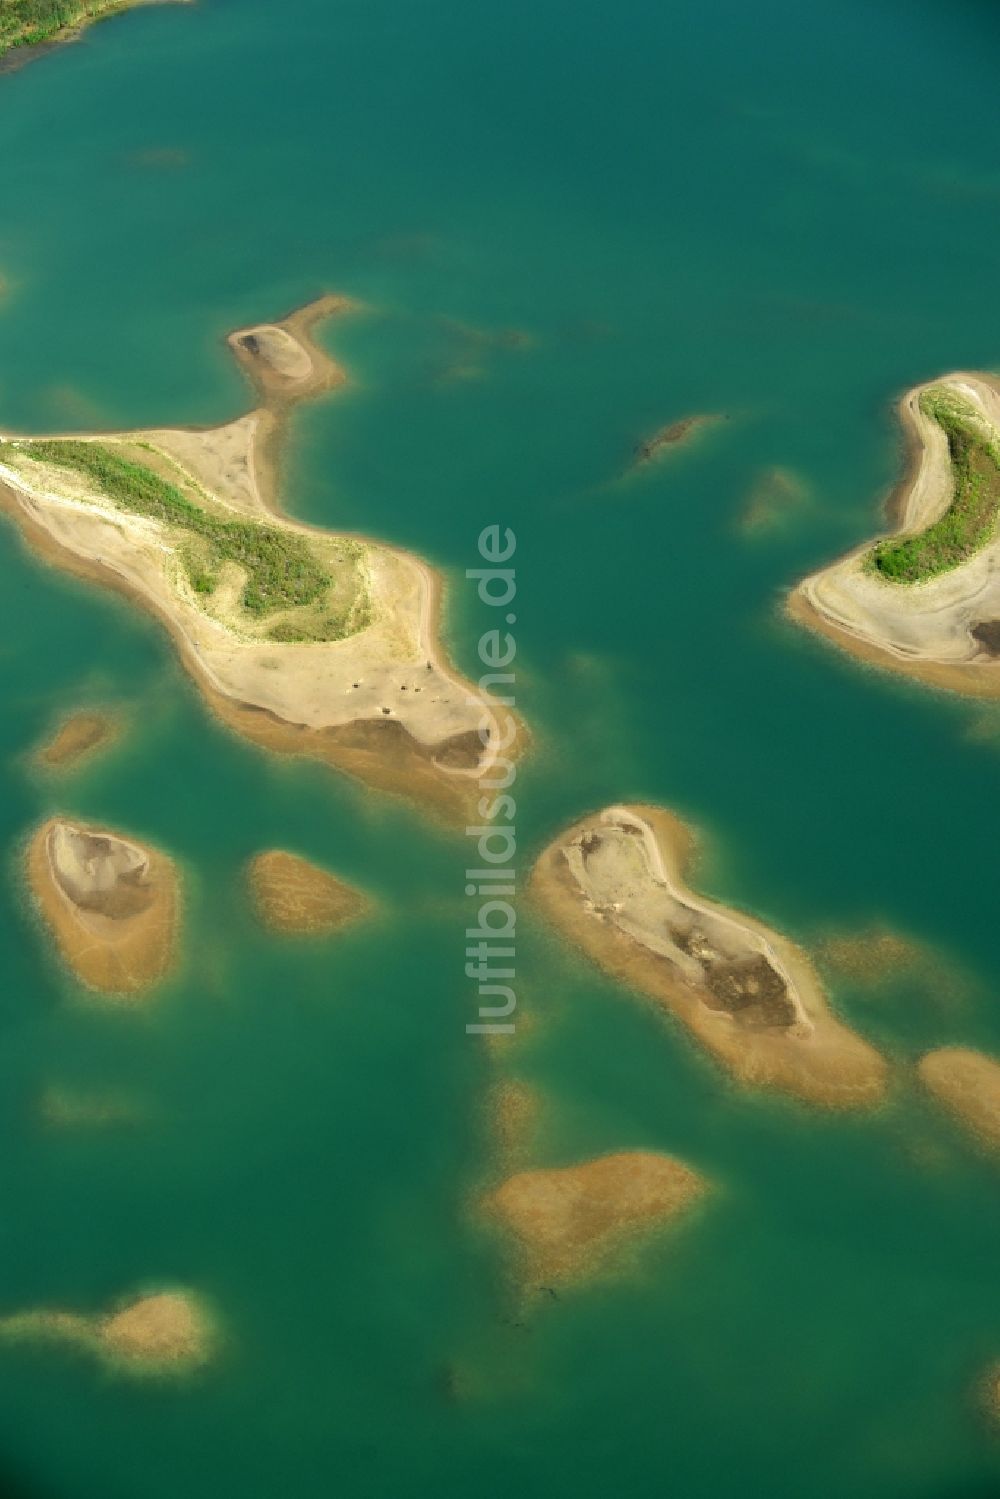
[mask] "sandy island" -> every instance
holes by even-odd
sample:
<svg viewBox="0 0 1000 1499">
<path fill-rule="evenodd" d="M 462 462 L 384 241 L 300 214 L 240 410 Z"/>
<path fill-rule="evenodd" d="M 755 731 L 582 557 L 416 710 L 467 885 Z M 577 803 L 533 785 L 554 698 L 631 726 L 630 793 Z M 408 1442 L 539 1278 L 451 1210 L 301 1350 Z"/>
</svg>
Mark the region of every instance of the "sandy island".
<svg viewBox="0 0 1000 1499">
<path fill-rule="evenodd" d="M 514 1238 L 525 1281 L 552 1284 L 578 1280 L 605 1266 L 609 1258 L 639 1233 L 648 1231 L 680 1215 L 702 1196 L 707 1186 L 698 1174 L 677 1160 L 659 1153 L 634 1151 L 611 1154 L 564 1167 L 523 1171 L 510 1177 L 486 1196 L 485 1208 Z"/>
<path fill-rule="evenodd" d="M 922 1057 L 918 1065 L 918 1074 L 925 1087 L 972 1136 L 977 1142 L 993 1152 L 1000 1151 L 1000 1062 L 975 1050 L 958 1047 L 948 1047 L 933 1051 Z"/>
<path fill-rule="evenodd" d="M 120 721 L 108 712 L 80 711 L 67 716 L 34 752 L 33 759 L 38 767 L 48 770 L 67 770 L 75 767 L 100 749 L 106 747 L 116 739 L 120 732 Z"/>
<path fill-rule="evenodd" d="M 269 850 L 256 855 L 247 866 L 247 877 L 256 910 L 262 923 L 270 930 L 287 935 L 320 935 L 332 932 L 361 917 L 370 910 L 370 902 L 365 895 L 327 871 L 298 856 L 282 850 Z"/>
<path fill-rule="evenodd" d="M 920 582 L 891 582 L 870 566 L 871 540 L 799 583 L 786 602 L 790 617 L 869 663 L 906 674 L 938 687 L 987 698 L 1000 694 L 1000 534 L 996 534 L 963 562 Z M 897 407 L 910 450 L 906 475 L 889 503 L 889 516 L 898 539 L 920 536 L 949 510 L 956 491 L 947 433 L 925 408 L 928 393 L 952 401 L 964 412 L 972 428 L 995 449 L 1000 442 L 1000 386 L 986 374 L 958 372 L 909 390 Z"/>
<path fill-rule="evenodd" d="M 478 794 L 477 776 L 499 757 L 480 737 L 485 705 L 481 694 L 443 660 L 436 643 L 441 591 L 437 575 L 416 556 L 369 539 L 335 533 L 289 519 L 276 508 L 274 458 L 284 415 L 292 404 L 343 382 L 344 372 L 309 336 L 315 321 L 349 309 L 346 299 L 325 297 L 278 323 L 257 325 L 231 335 L 229 345 L 261 396 L 258 408 L 232 422 L 209 430 L 177 429 L 53 438 L 0 438 L 0 503 L 41 553 L 71 571 L 122 590 L 165 623 L 189 672 L 211 706 L 232 728 L 271 750 L 320 758 L 382 789 L 412 796 L 451 820 L 467 821 Z"/>
<path fill-rule="evenodd" d="M 51 1309 L 39 1309 L 0 1318 L 0 1338 L 12 1341 L 48 1341 L 79 1347 L 122 1371 L 134 1374 L 180 1373 L 204 1363 L 210 1355 L 213 1338 L 210 1319 L 204 1307 L 190 1293 L 174 1290 L 143 1296 L 106 1315 L 93 1316 Z"/>
<path fill-rule="evenodd" d="M 82 984 L 107 994 L 134 996 L 146 990 L 165 974 L 173 955 L 178 923 L 178 881 L 174 867 L 165 854 L 115 832 L 54 817 L 38 827 L 27 848 L 27 877 L 34 899 L 64 961 Z"/>
<path fill-rule="evenodd" d="M 635 446 L 629 473 L 654 461 L 668 451 L 689 443 L 700 433 L 708 427 L 725 419 L 719 413 L 698 413 L 681 418 L 663 426 Z"/>
<path fill-rule="evenodd" d="M 733 912 L 693 893 L 683 881 L 693 850 L 693 836 L 679 820 L 661 808 L 621 806 L 589 816 L 556 839 L 540 857 L 532 877 L 532 890 L 559 929 L 613 976 L 641 990 L 669 1010 L 742 1083 L 775 1088 L 812 1103 L 847 1108 L 876 1104 L 885 1092 L 886 1066 L 879 1054 L 832 1015 L 810 961 L 793 944 L 750 916 Z"/>
</svg>

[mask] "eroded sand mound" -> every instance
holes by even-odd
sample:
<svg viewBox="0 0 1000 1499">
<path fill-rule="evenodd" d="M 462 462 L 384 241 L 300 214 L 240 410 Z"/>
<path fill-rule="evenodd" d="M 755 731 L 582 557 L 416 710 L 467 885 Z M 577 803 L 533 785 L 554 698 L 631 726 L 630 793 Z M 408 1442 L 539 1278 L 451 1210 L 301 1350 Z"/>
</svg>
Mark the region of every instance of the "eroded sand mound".
<svg viewBox="0 0 1000 1499">
<path fill-rule="evenodd" d="M 32 894 L 64 960 L 83 984 L 109 994 L 134 995 L 146 989 L 164 975 L 173 956 L 178 914 L 177 876 L 170 860 L 159 852 L 113 832 L 54 818 L 43 824 L 32 837 L 27 850 L 27 873 Z"/>
<path fill-rule="evenodd" d="M 540 856 L 531 887 L 560 929 L 609 972 L 663 1004 L 743 1083 L 777 1088 L 806 1100 L 834 1107 L 866 1106 L 878 1101 L 884 1093 L 886 1068 L 879 1054 L 829 1013 L 819 980 L 804 953 L 752 917 L 723 908 L 690 891 L 682 879 L 692 850 L 692 837 L 682 823 L 661 809 L 615 807 L 585 819 L 562 835 Z"/>
<path fill-rule="evenodd" d="M 1000 695 L 1000 534 L 994 530 L 993 538 L 962 562 L 924 580 L 913 582 L 890 581 L 871 565 L 872 541 L 867 541 L 846 556 L 801 581 L 790 596 L 787 609 L 793 618 L 864 660 L 945 688 L 979 696 Z M 907 473 L 889 506 L 898 539 L 919 538 L 947 513 L 955 496 L 955 476 L 948 438 L 928 406 L 928 399 L 949 402 L 962 413 L 968 428 L 997 450 L 1000 439 L 1000 390 L 990 376 L 960 371 L 909 391 L 897 408 L 912 452 Z"/>
<path fill-rule="evenodd" d="M 35 750 L 35 761 L 45 769 L 68 769 L 112 741 L 118 734 L 118 723 L 107 713 L 82 711 L 73 714 L 63 720 L 54 733 Z"/>
<path fill-rule="evenodd" d="M 110 1364 L 132 1373 L 182 1372 L 206 1361 L 211 1351 L 212 1331 L 209 1317 L 197 1298 L 187 1292 L 173 1291 L 144 1296 L 105 1316 L 96 1316 L 46 1309 L 24 1312 L 0 1320 L 0 1337 L 12 1340 L 49 1341 L 72 1344 L 82 1348 Z"/>
<path fill-rule="evenodd" d="M 487 1207 L 515 1238 L 527 1280 L 562 1281 L 574 1279 L 605 1264 L 610 1254 L 635 1234 L 673 1219 L 705 1192 L 705 1183 L 692 1169 L 667 1156 L 650 1152 L 621 1152 L 561 1168 L 524 1171 L 510 1177 L 487 1198 Z"/>
<path fill-rule="evenodd" d="M 978 1142 L 992 1151 L 1000 1151 L 1000 1062 L 972 1049 L 950 1047 L 936 1050 L 925 1055 L 918 1064 L 918 1074 L 924 1085 L 972 1135 Z"/>
<path fill-rule="evenodd" d="M 298 856 L 282 850 L 270 850 L 259 854 L 250 861 L 247 874 L 255 906 L 262 922 L 273 931 L 293 935 L 319 934 L 332 932 L 365 914 L 371 904 L 363 894 L 325 870 Z"/>
</svg>

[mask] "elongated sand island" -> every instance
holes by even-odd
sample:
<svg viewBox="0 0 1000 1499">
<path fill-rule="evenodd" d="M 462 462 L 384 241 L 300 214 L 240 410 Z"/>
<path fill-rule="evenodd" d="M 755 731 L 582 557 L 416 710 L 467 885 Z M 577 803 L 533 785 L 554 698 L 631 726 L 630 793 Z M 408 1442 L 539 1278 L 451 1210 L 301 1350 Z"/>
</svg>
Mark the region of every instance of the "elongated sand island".
<svg viewBox="0 0 1000 1499">
<path fill-rule="evenodd" d="M 411 795 L 450 819 L 464 820 L 477 798 L 477 776 L 493 759 L 483 696 L 441 659 L 436 640 L 440 590 L 437 577 L 423 561 L 390 546 L 294 522 L 275 508 L 274 453 L 289 406 L 343 382 L 343 371 L 310 337 L 316 320 L 348 310 L 346 300 L 327 296 L 278 324 L 261 324 L 231 335 L 229 344 L 262 398 L 258 408 L 232 422 L 211 430 L 171 429 L 69 437 L 0 437 L 0 501 L 34 546 L 63 567 L 124 591 L 166 624 L 189 672 L 213 709 L 233 728 L 272 750 L 320 758 L 384 790 Z"/>
<path fill-rule="evenodd" d="M 179 1374 L 203 1364 L 212 1355 L 213 1331 L 210 1316 L 197 1298 L 187 1291 L 170 1290 L 142 1296 L 106 1314 L 91 1315 L 45 1308 L 16 1313 L 0 1319 L 0 1340 L 15 1342 L 50 1342 L 79 1348 L 121 1372 L 134 1375 Z"/>
<path fill-rule="evenodd" d="M 121 732 L 120 721 L 116 716 L 103 712 L 81 710 L 66 717 L 35 751 L 33 758 L 37 768 L 49 771 L 71 770 L 114 741 Z"/>
<path fill-rule="evenodd" d="M 608 972 L 664 1005 L 741 1083 L 778 1089 L 814 1104 L 847 1108 L 873 1105 L 883 1097 L 887 1067 L 878 1053 L 831 1014 L 819 980 L 809 960 L 795 945 L 746 914 L 733 912 L 691 891 L 683 880 L 693 852 L 693 837 L 683 823 L 662 808 L 617 806 L 587 817 L 556 839 L 537 861 L 531 888 L 557 927 Z"/>
<path fill-rule="evenodd" d="M 977 1142 L 991 1152 L 1000 1152 L 1000 1061 L 971 1049 L 959 1047 L 946 1047 L 924 1054 L 918 1065 L 918 1074 L 925 1087 Z"/>
<path fill-rule="evenodd" d="M 173 956 L 178 922 L 178 883 L 173 864 L 164 854 L 119 833 L 55 817 L 39 826 L 27 847 L 27 877 L 34 899 L 64 961 L 81 983 L 105 994 L 138 996 L 165 975 Z"/>
<path fill-rule="evenodd" d="M 1000 695 L 1000 388 L 991 376 L 959 372 L 910 390 L 898 407 L 911 451 L 907 474 L 889 505 L 895 533 L 861 546 L 828 567 L 805 578 L 790 595 L 787 608 L 793 618 L 866 661 L 914 677 L 932 685 L 982 697 Z"/>
<path fill-rule="evenodd" d="M 706 1183 L 695 1171 L 672 1157 L 653 1152 L 633 1151 L 611 1154 L 564 1167 L 523 1171 L 508 1178 L 486 1198 L 485 1208 L 512 1236 L 524 1281 L 528 1286 L 540 1282 L 564 1284 L 604 1269 L 629 1242 L 683 1214 L 706 1192 Z"/>
</svg>

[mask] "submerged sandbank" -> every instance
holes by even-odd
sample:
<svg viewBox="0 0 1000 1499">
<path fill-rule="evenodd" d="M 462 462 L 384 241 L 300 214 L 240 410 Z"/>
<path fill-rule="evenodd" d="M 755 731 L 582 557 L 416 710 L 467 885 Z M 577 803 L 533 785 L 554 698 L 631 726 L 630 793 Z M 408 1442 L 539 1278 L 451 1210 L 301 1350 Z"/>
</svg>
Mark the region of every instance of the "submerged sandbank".
<svg viewBox="0 0 1000 1499">
<path fill-rule="evenodd" d="M 923 1084 L 977 1142 L 992 1152 L 1000 1152 L 1000 1061 L 969 1048 L 947 1047 L 925 1054 L 918 1064 L 918 1074 Z"/>
<path fill-rule="evenodd" d="M 693 893 L 683 881 L 693 850 L 693 836 L 679 820 L 661 808 L 617 806 L 589 816 L 558 837 L 541 856 L 532 875 L 532 890 L 558 928 L 614 977 L 641 990 L 669 1010 L 741 1083 L 778 1089 L 812 1103 L 843 1108 L 870 1106 L 883 1098 L 887 1069 L 881 1055 L 830 1013 L 820 981 L 807 957 L 789 941 L 746 914 L 731 911 Z"/>
<path fill-rule="evenodd" d="M 269 850 L 256 855 L 247 866 L 247 877 L 256 910 L 262 923 L 272 931 L 290 935 L 320 935 L 332 932 L 361 917 L 370 910 L 370 901 L 365 895 L 329 872 L 296 855 L 283 850 Z"/>
<path fill-rule="evenodd" d="M 786 602 L 791 617 L 869 663 L 907 674 L 932 685 L 987 698 L 1000 694 L 1000 537 L 994 500 L 1000 497 L 1000 387 L 986 374 L 959 372 L 911 389 L 897 407 L 911 453 L 906 475 L 890 503 L 890 517 L 896 528 L 892 536 L 864 544 L 799 583 Z"/>
<path fill-rule="evenodd" d="M 163 977 L 172 960 L 177 933 L 179 898 L 176 870 L 166 855 L 119 833 L 54 817 L 38 827 L 27 847 L 27 876 L 32 895 L 64 961 L 82 984 L 109 995 L 136 996 Z"/>
<path fill-rule="evenodd" d="M 105 1315 L 91 1315 L 46 1308 L 0 1317 L 0 1339 L 15 1341 L 45 1341 L 76 1346 L 124 1372 L 133 1374 L 182 1373 L 204 1363 L 211 1354 L 213 1335 L 211 1320 L 204 1305 L 188 1291 L 171 1290 L 143 1296 Z"/>
<path fill-rule="evenodd" d="M 605 1267 L 610 1258 L 635 1236 L 679 1216 L 706 1192 L 706 1183 L 693 1169 L 668 1156 L 653 1152 L 633 1151 L 611 1154 L 564 1167 L 523 1171 L 511 1176 L 486 1196 L 485 1208 L 514 1239 L 525 1283 L 566 1283 Z"/>
<path fill-rule="evenodd" d="M 66 770 L 74 767 L 100 749 L 108 746 L 120 735 L 121 725 L 117 716 L 103 711 L 82 710 L 68 715 L 34 752 L 34 761 L 39 767 L 48 770 Z"/>
<path fill-rule="evenodd" d="M 345 299 L 326 297 L 277 324 L 260 324 L 232 335 L 229 342 L 262 398 L 251 413 L 214 430 L 168 429 L 67 438 L 0 438 L 0 500 L 34 546 L 65 568 L 123 591 L 166 624 L 188 670 L 210 705 L 231 727 L 269 749 L 323 759 L 379 788 L 415 797 L 452 820 L 468 821 L 478 794 L 477 777 L 493 760 L 487 706 L 481 693 L 444 661 L 437 645 L 440 584 L 428 565 L 400 549 L 294 522 L 277 509 L 273 456 L 288 407 L 345 379 L 342 370 L 309 336 L 316 320 L 348 309 Z M 507 759 L 517 752 L 513 740 L 502 749 Z"/>
</svg>

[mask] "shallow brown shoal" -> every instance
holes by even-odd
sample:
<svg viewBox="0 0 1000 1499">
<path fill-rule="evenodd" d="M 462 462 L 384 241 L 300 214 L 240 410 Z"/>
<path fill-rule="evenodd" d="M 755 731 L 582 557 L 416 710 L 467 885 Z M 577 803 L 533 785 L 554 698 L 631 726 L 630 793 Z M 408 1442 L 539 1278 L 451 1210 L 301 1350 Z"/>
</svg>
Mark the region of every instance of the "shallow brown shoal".
<svg viewBox="0 0 1000 1499">
<path fill-rule="evenodd" d="M 27 878 L 33 897 L 64 961 L 81 983 L 104 993 L 132 996 L 143 992 L 164 975 L 173 956 L 178 924 L 179 894 L 176 870 L 167 855 L 109 830 L 53 818 L 39 826 L 27 847 Z"/>
<path fill-rule="evenodd" d="M 118 734 L 119 726 L 115 718 L 105 712 L 81 711 L 72 714 L 63 720 L 52 735 L 36 749 L 34 758 L 39 765 L 47 769 L 70 768 L 99 749 L 109 744 Z"/>
<path fill-rule="evenodd" d="M 366 896 L 332 874 L 300 857 L 283 850 L 269 850 L 256 855 L 248 865 L 247 876 L 257 912 L 264 925 L 276 932 L 298 935 L 329 933 L 364 915 L 371 905 Z"/>
<path fill-rule="evenodd" d="M 515 1238 L 527 1280 L 564 1281 L 577 1279 L 606 1262 L 609 1255 L 635 1234 L 667 1222 L 691 1206 L 706 1191 L 706 1184 L 694 1170 L 664 1154 L 634 1151 L 611 1154 L 566 1167 L 525 1171 L 512 1176 L 487 1196 L 486 1207 Z"/>
<path fill-rule="evenodd" d="M 44 1341 L 72 1344 L 123 1371 L 131 1374 L 181 1373 L 206 1361 L 212 1352 L 212 1323 L 200 1300 L 188 1291 L 173 1290 L 143 1296 L 106 1315 L 98 1316 L 45 1308 L 16 1313 L 0 1320 L 0 1338 L 11 1341 Z"/>
<path fill-rule="evenodd" d="M 991 1151 L 1000 1151 L 1000 1062 L 975 1050 L 958 1047 L 947 1047 L 927 1053 L 918 1063 L 918 1074 L 922 1082 L 935 1097 L 979 1143 Z"/>
</svg>

